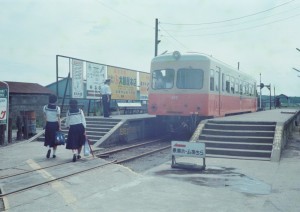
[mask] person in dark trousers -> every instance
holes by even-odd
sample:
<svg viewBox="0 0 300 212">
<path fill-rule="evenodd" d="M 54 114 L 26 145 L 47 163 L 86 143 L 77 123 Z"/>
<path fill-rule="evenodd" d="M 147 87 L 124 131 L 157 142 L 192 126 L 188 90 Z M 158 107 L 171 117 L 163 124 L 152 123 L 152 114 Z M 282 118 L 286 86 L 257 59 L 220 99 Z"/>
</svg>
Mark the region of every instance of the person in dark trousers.
<svg viewBox="0 0 300 212">
<path fill-rule="evenodd" d="M 85 134 L 86 122 L 84 114 L 82 110 L 83 109 L 78 108 L 78 105 L 77 100 L 71 99 L 69 102 L 70 109 L 67 112 L 65 126 L 69 128 L 67 142 L 66 149 L 68 149 L 72 150 L 73 156 L 73 162 L 76 162 L 76 160 L 81 158 L 80 154 L 86 139 Z"/>
<path fill-rule="evenodd" d="M 109 118 L 110 116 L 110 106 L 111 94 L 110 83 L 110 79 L 108 79 L 104 82 L 104 86 L 101 87 L 102 102 L 103 108 L 103 115 L 105 118 Z"/>
<path fill-rule="evenodd" d="M 60 107 L 56 105 L 57 100 L 57 96 L 55 95 L 50 95 L 49 98 L 49 103 L 43 107 L 44 119 L 46 124 L 45 127 L 45 137 L 44 146 L 45 146 L 49 147 L 47 152 L 46 157 L 49 158 L 51 153 L 51 148 L 53 148 L 53 158 L 56 158 L 56 152 L 57 146 L 55 143 L 55 138 L 56 132 L 61 130 L 60 116 L 61 112 Z"/>
</svg>

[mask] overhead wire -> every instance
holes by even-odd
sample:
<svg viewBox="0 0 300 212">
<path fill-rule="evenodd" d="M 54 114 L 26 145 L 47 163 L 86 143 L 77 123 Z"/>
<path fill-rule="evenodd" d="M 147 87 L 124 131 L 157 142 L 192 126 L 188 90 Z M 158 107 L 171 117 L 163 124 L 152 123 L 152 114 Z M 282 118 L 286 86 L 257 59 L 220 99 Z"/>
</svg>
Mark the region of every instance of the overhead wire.
<svg viewBox="0 0 300 212">
<path fill-rule="evenodd" d="M 153 30 L 153 26 L 151 26 L 142 22 L 139 20 L 133 18 L 115 9 L 111 7 L 99 0 L 95 0 L 103 6 L 112 11 L 126 18 L 131 21 L 140 25 L 146 26 L 147 27 L 151 27 Z"/>
<path fill-rule="evenodd" d="M 260 21 L 276 16 L 293 11 L 293 10 L 297 10 L 299 11 L 300 6 L 298 7 L 296 7 L 290 10 L 288 10 L 275 14 L 263 17 L 255 18 L 257 19 L 247 20 L 242 22 L 234 23 L 229 25 L 213 26 L 215 25 L 201 27 L 197 28 L 190 29 L 186 28 L 184 30 L 185 32 L 190 31 L 206 30 L 213 29 L 227 28 L 230 27 L 242 25 L 249 23 L 254 23 L 252 22 Z M 179 32 L 183 30 L 173 29 L 164 29 L 167 30 L 169 32 Z"/>
<path fill-rule="evenodd" d="M 286 18 L 280 19 L 266 23 L 257 25 L 250 27 L 242 28 L 235 30 L 221 32 L 213 33 L 206 33 L 194 35 L 177 35 L 177 37 L 194 37 L 209 36 L 225 34 L 237 32 L 241 31 L 250 30 L 252 29 L 261 27 L 269 25 L 280 22 L 290 19 L 295 17 L 300 16 L 300 13 L 297 14 Z"/>
<path fill-rule="evenodd" d="M 190 37 L 211 36 L 231 33 L 248 30 L 272 24 L 286 20 L 300 15 L 298 14 L 286 18 L 280 19 L 266 23 L 257 25 L 250 27 L 246 27 L 234 30 L 220 32 L 212 33 L 204 33 L 196 35 L 174 35 L 170 32 L 180 32 L 175 30 L 167 29 L 162 26 L 170 25 L 181 26 L 185 27 L 186 26 L 192 26 L 209 25 L 209 27 L 204 29 L 218 29 L 227 27 L 231 27 L 239 25 L 242 25 L 246 23 L 254 22 L 256 20 L 250 20 L 225 26 L 212 26 L 212 25 L 235 21 L 240 20 L 251 17 L 266 13 L 296 1 L 297 0 L 291 0 L 281 4 L 268 9 L 257 12 L 239 17 L 224 20 L 207 22 L 197 23 L 173 23 L 163 22 L 159 21 L 159 27 L 163 33 L 161 33 L 161 37 L 173 39 L 178 44 L 186 49 L 189 48 L 175 37 Z M 131 21 L 143 26 L 150 27 L 153 31 L 154 27 L 150 26 L 119 11 L 104 3 L 100 0 L 95 0 L 103 6 L 116 13 L 122 16 Z M 203 28 L 196 29 L 185 29 L 184 32 L 191 31 L 203 30 Z M 285 11 L 278 14 L 281 14 L 289 11 Z M 267 17 L 264 17 L 267 18 L 274 16 L 274 15 Z"/>
<path fill-rule="evenodd" d="M 248 23 L 255 22 L 255 20 L 247 20 L 243 22 L 235 23 L 229 25 L 217 26 L 215 25 L 227 22 L 232 22 L 250 17 L 255 16 L 257 16 L 263 13 L 266 13 L 270 11 L 286 5 L 295 1 L 296 0 L 292 0 L 290 1 L 271 8 L 262 11 L 247 15 L 235 18 L 229 19 L 228 19 L 221 21 L 204 22 L 196 24 L 186 24 L 178 23 L 180 24 L 171 23 L 159 22 L 159 27 L 162 28 L 162 26 L 173 25 L 181 26 L 181 30 L 175 30 L 163 28 L 164 32 L 168 34 L 172 34 L 172 38 L 185 37 L 194 37 L 209 36 L 213 36 L 232 33 L 249 30 L 269 25 L 287 20 L 296 17 L 300 15 L 300 13 L 295 14 L 295 15 L 279 19 L 262 24 L 257 24 L 253 26 L 245 27 L 238 29 L 231 30 L 218 32 L 209 32 L 200 34 L 186 34 L 186 33 L 188 32 L 200 30 L 209 30 L 214 29 L 218 30 L 222 28 L 227 28 L 246 24 L 244 23 Z M 185 28 L 182 31 L 182 27 L 194 26 L 196 25 L 208 25 L 208 27 L 204 27 L 195 29 L 191 29 Z M 276 15 L 282 14 L 285 13 L 292 11 L 290 10 L 286 10 L 286 11 L 275 14 Z M 186 35 L 178 35 L 179 32 L 185 33 Z M 264 18 L 266 19 L 274 16 L 275 15 L 271 15 L 267 17 Z M 291 10 L 295 10 L 300 7 L 296 7 Z M 174 32 L 177 32 L 175 36 Z M 178 39 L 175 40 L 178 41 Z"/>
<path fill-rule="evenodd" d="M 265 10 L 251 14 L 235 18 L 225 20 L 217 21 L 208 22 L 196 23 L 172 23 L 162 22 L 162 24 L 171 25 L 208 25 L 227 22 L 243 19 L 246 18 L 253 16 L 255 16 L 259 14 L 268 12 L 275 9 L 279 7 L 281 7 L 294 1 L 296 0 L 292 0 L 290 1 Z"/>
</svg>

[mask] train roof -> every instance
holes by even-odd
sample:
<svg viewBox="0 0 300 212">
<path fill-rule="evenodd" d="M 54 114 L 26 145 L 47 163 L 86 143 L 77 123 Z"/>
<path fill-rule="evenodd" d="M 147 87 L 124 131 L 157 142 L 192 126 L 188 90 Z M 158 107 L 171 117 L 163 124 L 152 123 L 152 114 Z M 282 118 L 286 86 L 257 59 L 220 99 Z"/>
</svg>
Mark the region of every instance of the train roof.
<svg viewBox="0 0 300 212">
<path fill-rule="evenodd" d="M 242 71 L 217 59 L 210 55 L 203 53 L 194 52 L 190 52 L 180 53 L 179 51 L 175 51 L 173 52 L 168 52 L 153 58 L 151 62 L 155 62 L 172 61 L 180 60 L 183 61 L 195 60 L 204 61 L 211 61 L 219 64 L 238 72 L 242 73 L 242 74 L 254 79 L 252 76 Z"/>
</svg>

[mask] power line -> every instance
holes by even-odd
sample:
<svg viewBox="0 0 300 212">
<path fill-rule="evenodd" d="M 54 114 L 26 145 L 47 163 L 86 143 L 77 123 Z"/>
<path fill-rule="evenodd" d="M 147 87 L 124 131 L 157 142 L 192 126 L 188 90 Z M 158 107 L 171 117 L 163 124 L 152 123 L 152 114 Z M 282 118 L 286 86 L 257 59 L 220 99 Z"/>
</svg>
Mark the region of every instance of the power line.
<svg viewBox="0 0 300 212">
<path fill-rule="evenodd" d="M 160 26 L 160 27 L 163 31 L 169 35 L 169 37 L 170 37 L 183 47 L 186 49 L 190 49 L 189 48 L 185 46 L 182 42 L 178 41 L 175 37 L 171 35 L 168 31 L 164 30 L 164 28 Z"/>
<path fill-rule="evenodd" d="M 295 10 L 300 11 L 298 10 L 300 7 L 295 7 L 294 9 L 288 10 L 275 14 L 263 17 L 264 18 L 258 18 L 250 20 L 237 23 L 228 25 L 214 26 L 201 27 L 199 28 L 189 29 L 185 28 L 184 31 L 184 32 L 191 31 L 189 32 L 193 31 L 206 30 L 214 29 L 227 28 L 242 25 L 249 23 L 255 22 L 258 21 L 262 21 L 262 19 L 266 19 L 283 14 Z M 169 32 L 181 32 L 182 30 L 183 29 L 177 30 L 179 29 L 164 29 L 167 30 Z"/>
<path fill-rule="evenodd" d="M 148 25 L 142 22 L 127 15 L 118 11 L 99 0 L 95 0 L 103 6 L 116 13 L 126 18 L 131 21 L 140 25 L 146 26 L 147 27 L 151 27 L 153 30 L 153 26 Z"/>
<path fill-rule="evenodd" d="M 180 23 L 182 24 L 174 23 L 166 23 L 162 22 L 162 24 L 169 25 L 206 25 L 222 23 L 227 22 L 238 20 L 253 16 L 270 11 L 282 6 L 283 6 L 292 2 L 296 0 L 292 0 L 288 2 L 287 2 L 271 8 L 269 9 L 258 12 L 251 14 L 243 16 L 236 18 L 230 19 L 219 21 L 206 22 L 200 23 L 193 23 L 195 24 L 187 23 L 184 24 Z"/>
<path fill-rule="evenodd" d="M 288 17 L 283 19 L 279 19 L 274 21 L 263 24 L 258 25 L 251 27 L 243 28 L 236 30 L 229 31 L 216 33 L 211 33 L 195 35 L 181 35 L 183 36 L 178 35 L 177 37 L 194 37 L 209 36 L 225 34 L 237 32 L 242 31 L 248 30 L 256 28 L 265 26 L 270 25 L 275 23 L 284 21 L 288 19 L 290 19 L 296 17 L 300 15 L 300 13 L 298 14 L 297 14 L 293 16 Z"/>
</svg>

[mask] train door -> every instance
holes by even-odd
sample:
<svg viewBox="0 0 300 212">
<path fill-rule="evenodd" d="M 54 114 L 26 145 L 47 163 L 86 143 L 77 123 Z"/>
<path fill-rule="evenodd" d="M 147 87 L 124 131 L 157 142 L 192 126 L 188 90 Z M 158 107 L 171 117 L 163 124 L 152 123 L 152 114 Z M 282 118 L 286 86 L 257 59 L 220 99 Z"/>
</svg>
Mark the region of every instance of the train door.
<svg viewBox="0 0 300 212">
<path fill-rule="evenodd" d="M 217 82 L 216 83 L 216 90 L 218 94 L 217 99 L 217 104 L 216 104 L 217 106 L 216 111 L 218 116 L 222 115 L 221 114 L 221 90 L 222 86 L 221 75 L 221 69 L 220 67 L 216 67 L 215 78 Z"/>
<path fill-rule="evenodd" d="M 214 116 L 220 116 L 220 79 L 220 68 L 216 67 L 218 68 L 216 70 L 212 69 L 210 71 L 210 90 L 214 92 L 211 92 L 210 99 L 209 101 L 211 105 L 211 112 L 212 112 Z"/>
</svg>

